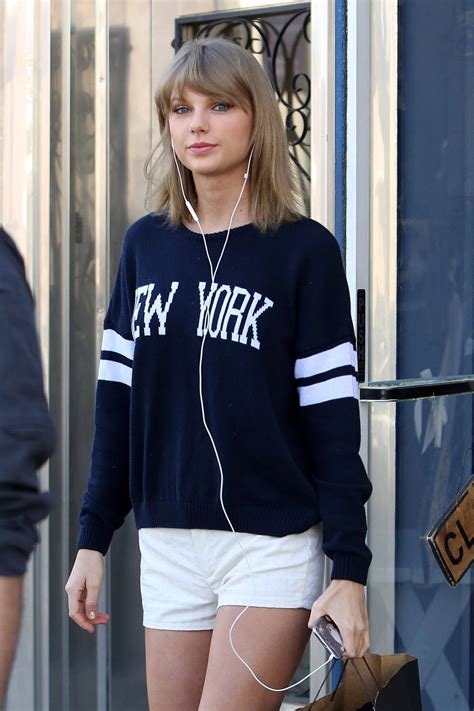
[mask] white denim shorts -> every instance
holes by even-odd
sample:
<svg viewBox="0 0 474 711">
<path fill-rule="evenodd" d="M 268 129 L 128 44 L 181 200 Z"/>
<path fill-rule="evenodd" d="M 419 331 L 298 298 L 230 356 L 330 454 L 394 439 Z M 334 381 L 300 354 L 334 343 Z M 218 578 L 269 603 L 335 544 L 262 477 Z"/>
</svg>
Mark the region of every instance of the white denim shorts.
<svg viewBox="0 0 474 711">
<path fill-rule="evenodd" d="M 303 532 L 279 537 L 220 530 L 170 528 L 141 528 L 138 532 L 140 552 L 140 583 L 143 611 L 143 626 L 151 628 L 173 630 L 196 630 L 213 629 L 217 608 L 223 605 L 310 609 L 323 590 L 324 567 L 321 522 Z M 253 585 L 245 558 L 237 541 L 237 536 L 245 552 L 255 580 L 255 593 L 252 601 Z"/>
</svg>

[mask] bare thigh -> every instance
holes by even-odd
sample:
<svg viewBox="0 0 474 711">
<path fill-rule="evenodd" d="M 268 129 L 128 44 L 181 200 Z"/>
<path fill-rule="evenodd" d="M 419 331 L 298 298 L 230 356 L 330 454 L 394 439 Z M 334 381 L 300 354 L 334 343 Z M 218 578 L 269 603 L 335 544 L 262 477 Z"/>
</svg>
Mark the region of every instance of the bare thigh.
<svg viewBox="0 0 474 711">
<path fill-rule="evenodd" d="M 311 611 L 302 608 L 294 609 L 260 608 L 250 607 L 237 622 L 231 635 L 234 647 L 260 680 L 270 687 L 281 688 L 288 686 L 302 656 L 311 633 L 307 626 Z M 199 711 L 242 711 L 247 708 L 256 711 L 279 711 L 285 692 L 275 692 L 267 690 L 259 684 L 234 653 L 229 641 L 229 630 L 233 622 L 243 608 L 238 606 L 220 606 L 218 610 L 210 648 L 207 670 Z"/>
<path fill-rule="evenodd" d="M 212 630 L 186 631 L 173 631 L 145 628 L 146 676 L 149 711 L 197 711 L 199 704 L 207 666 Z"/>
</svg>

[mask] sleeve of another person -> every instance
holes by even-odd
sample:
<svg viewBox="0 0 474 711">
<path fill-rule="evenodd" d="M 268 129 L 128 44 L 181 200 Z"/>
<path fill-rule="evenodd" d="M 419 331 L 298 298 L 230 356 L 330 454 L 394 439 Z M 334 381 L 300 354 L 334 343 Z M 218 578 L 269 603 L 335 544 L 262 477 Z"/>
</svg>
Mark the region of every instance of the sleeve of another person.
<svg viewBox="0 0 474 711">
<path fill-rule="evenodd" d="M 0 229 L 0 576 L 19 576 L 24 574 L 29 557 L 39 538 L 36 524 L 47 516 L 51 507 L 51 494 L 39 490 L 37 472 L 53 452 L 56 441 L 56 432 L 50 416 L 44 389 L 42 363 L 35 322 L 33 296 L 26 280 L 23 260 L 10 237 L 5 231 Z"/>
</svg>

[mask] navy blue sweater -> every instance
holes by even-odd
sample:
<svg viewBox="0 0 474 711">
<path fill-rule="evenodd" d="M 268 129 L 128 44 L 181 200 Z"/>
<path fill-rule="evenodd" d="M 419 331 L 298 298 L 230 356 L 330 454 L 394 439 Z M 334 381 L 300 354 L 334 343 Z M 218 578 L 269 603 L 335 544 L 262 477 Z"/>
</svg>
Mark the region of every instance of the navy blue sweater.
<svg viewBox="0 0 474 711">
<path fill-rule="evenodd" d="M 105 556 L 113 534 L 133 507 L 136 527 L 174 527 L 231 530 L 220 504 L 220 472 L 211 441 L 202 420 L 199 392 L 199 360 L 206 304 L 210 303 L 210 323 L 203 350 L 203 396 L 206 420 L 217 447 L 224 474 L 223 501 L 235 530 L 279 537 L 303 531 L 323 520 L 323 551 L 333 560 L 332 578 L 353 580 L 365 584 L 372 555 L 366 544 L 365 503 L 373 490 L 359 454 L 360 425 L 355 338 L 350 309 L 350 297 L 340 249 L 335 237 L 319 222 L 303 217 L 272 232 L 261 232 L 253 224 L 232 228 L 212 289 L 210 271 L 202 236 L 183 226 L 170 229 L 162 215 L 150 214 L 135 221 L 126 232 L 117 276 L 105 319 L 96 397 L 95 429 L 90 474 L 79 517 L 80 529 L 77 547 L 98 550 Z M 227 230 L 207 235 L 208 250 L 215 269 L 226 237 Z"/>
</svg>

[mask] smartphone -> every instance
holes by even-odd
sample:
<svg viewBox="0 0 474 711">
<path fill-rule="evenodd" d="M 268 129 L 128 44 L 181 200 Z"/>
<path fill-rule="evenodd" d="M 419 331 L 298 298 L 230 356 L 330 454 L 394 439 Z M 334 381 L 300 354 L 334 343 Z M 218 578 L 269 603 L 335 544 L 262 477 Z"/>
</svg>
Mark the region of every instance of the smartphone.
<svg viewBox="0 0 474 711">
<path fill-rule="evenodd" d="M 337 659 L 341 659 L 345 651 L 340 633 L 334 622 L 327 614 L 318 619 L 313 627 L 313 632 L 326 649 Z"/>
</svg>

